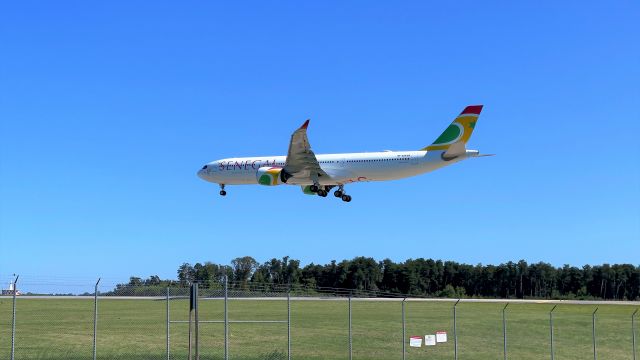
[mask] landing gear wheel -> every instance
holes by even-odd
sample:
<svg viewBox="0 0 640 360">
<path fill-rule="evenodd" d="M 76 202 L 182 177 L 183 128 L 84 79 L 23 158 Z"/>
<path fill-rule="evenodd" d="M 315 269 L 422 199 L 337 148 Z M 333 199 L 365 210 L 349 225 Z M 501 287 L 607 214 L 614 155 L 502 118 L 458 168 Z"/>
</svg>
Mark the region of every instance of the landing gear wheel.
<svg viewBox="0 0 640 360">
<path fill-rule="evenodd" d="M 222 196 L 226 196 L 226 194 L 227 194 L 225 190 L 220 190 L 219 194 Z"/>
<path fill-rule="evenodd" d="M 322 197 L 326 197 L 328 193 L 326 190 L 323 190 L 321 189 L 317 191 L 317 194 Z"/>
<path fill-rule="evenodd" d="M 319 187 L 316 185 L 311 185 L 310 187 L 310 191 L 314 193 L 318 192 L 319 191 Z"/>
<path fill-rule="evenodd" d="M 337 190 L 334 192 L 334 196 L 340 198 L 343 196 L 343 192 L 341 190 Z"/>
<path fill-rule="evenodd" d="M 341 197 L 344 202 L 350 202 L 352 198 L 350 197 L 352 196 L 348 195 L 344 194 L 346 195 L 342 195 L 342 197 Z"/>
</svg>

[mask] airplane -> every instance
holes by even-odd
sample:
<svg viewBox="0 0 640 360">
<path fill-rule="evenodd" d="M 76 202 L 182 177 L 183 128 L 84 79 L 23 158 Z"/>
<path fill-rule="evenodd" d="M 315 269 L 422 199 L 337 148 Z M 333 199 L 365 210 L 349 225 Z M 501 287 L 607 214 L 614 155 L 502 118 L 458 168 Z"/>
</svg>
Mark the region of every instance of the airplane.
<svg viewBox="0 0 640 360">
<path fill-rule="evenodd" d="M 292 134 L 287 155 L 225 158 L 207 163 L 196 174 L 205 181 L 219 184 L 221 197 L 226 195 L 225 185 L 259 184 L 264 186 L 297 185 L 301 187 L 304 194 L 326 197 L 332 188 L 337 187 L 333 195 L 345 202 L 350 202 L 353 198 L 345 192 L 344 186 L 360 182 L 396 180 L 429 172 L 469 158 L 495 155 L 493 154 L 482 154 L 477 150 L 466 150 L 466 145 L 474 129 L 483 105 L 474 105 L 466 107 L 432 144 L 416 151 L 392 151 L 331 154 L 315 154 L 311 149 L 307 135 L 308 119 Z"/>
</svg>

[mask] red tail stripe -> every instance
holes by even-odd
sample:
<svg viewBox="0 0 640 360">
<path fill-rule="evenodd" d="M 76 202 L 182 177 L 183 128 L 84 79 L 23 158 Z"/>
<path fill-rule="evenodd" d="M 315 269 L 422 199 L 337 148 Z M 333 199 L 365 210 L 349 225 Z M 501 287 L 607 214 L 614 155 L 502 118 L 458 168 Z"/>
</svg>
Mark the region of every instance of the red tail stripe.
<svg viewBox="0 0 640 360">
<path fill-rule="evenodd" d="M 483 107 L 483 105 L 474 105 L 472 106 L 468 106 L 461 112 L 461 116 L 463 114 L 474 114 L 479 115 Z"/>
</svg>

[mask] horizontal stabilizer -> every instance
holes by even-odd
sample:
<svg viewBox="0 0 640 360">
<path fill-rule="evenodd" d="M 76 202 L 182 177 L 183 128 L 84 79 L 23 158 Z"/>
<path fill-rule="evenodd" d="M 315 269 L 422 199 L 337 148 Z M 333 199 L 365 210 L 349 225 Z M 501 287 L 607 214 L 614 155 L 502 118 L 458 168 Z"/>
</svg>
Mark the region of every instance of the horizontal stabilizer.
<svg viewBox="0 0 640 360">
<path fill-rule="evenodd" d="M 450 160 L 455 158 L 466 154 L 466 150 L 465 143 L 461 141 L 451 144 L 449 147 L 442 155 L 443 160 Z"/>
</svg>

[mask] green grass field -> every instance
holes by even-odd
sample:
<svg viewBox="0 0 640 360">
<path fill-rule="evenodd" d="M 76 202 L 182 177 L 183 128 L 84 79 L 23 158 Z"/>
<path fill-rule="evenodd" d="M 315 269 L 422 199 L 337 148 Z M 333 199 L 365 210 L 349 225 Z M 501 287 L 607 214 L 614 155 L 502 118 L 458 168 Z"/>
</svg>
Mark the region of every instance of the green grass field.
<svg viewBox="0 0 640 360">
<path fill-rule="evenodd" d="M 18 299 L 16 349 L 16 359 L 92 359 L 93 301 L 88 299 Z M 101 299 L 99 303 L 97 354 L 99 359 L 166 359 L 166 302 L 161 300 L 133 300 Z M 296 359 L 348 359 L 348 309 L 346 301 L 292 301 L 292 356 Z M 402 359 L 401 302 L 353 300 L 352 304 L 353 334 L 353 354 L 355 359 Z M 501 304 L 461 303 L 458 308 L 459 359 L 503 359 Z M 511 304 L 508 309 L 508 353 L 510 359 L 545 359 L 550 357 L 548 304 Z M 453 359 L 454 350 L 453 337 L 452 303 L 408 301 L 406 305 L 407 336 L 433 334 L 439 329 L 449 332 L 449 342 L 432 347 L 407 348 L 407 359 Z M 287 324 L 230 324 L 230 359 L 286 359 L 287 341 Z M 596 307 L 591 305 L 559 305 L 555 312 L 555 337 L 556 359 L 592 359 L 591 313 Z M 600 359 L 632 359 L 631 313 L 636 309 L 632 306 L 600 305 L 597 318 L 598 354 Z M 286 301 L 229 300 L 230 320 L 286 320 Z M 200 326 L 201 359 L 223 359 L 223 324 L 209 324 Z M 10 354 L 11 298 L 0 298 L 0 359 L 8 359 Z M 171 324 L 171 358 L 185 359 L 187 346 L 187 324 Z M 200 301 L 200 320 L 221 320 L 223 316 L 223 302 L 218 300 Z M 172 320 L 187 320 L 188 301 L 174 300 L 170 303 Z"/>
</svg>

